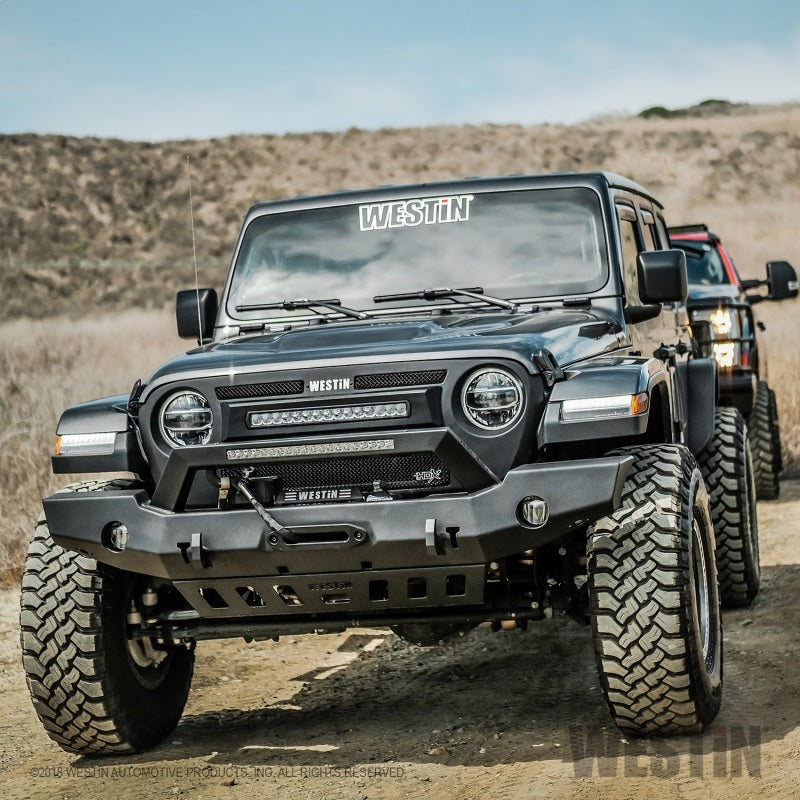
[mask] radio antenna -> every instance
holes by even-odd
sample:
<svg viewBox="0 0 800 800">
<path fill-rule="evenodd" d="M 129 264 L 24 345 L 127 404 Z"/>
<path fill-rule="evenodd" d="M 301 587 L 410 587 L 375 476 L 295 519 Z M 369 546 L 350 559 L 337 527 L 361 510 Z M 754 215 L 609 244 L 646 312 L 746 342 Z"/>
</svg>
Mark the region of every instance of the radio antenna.
<svg viewBox="0 0 800 800">
<path fill-rule="evenodd" d="M 186 157 L 189 197 L 190 216 L 192 240 L 193 260 L 195 284 L 197 306 L 198 322 L 198 333 L 200 346 L 204 343 L 203 333 L 199 285 L 199 279 L 196 249 L 195 226 L 193 212 L 193 202 L 191 176 L 191 158 L 188 154 Z"/>
</svg>

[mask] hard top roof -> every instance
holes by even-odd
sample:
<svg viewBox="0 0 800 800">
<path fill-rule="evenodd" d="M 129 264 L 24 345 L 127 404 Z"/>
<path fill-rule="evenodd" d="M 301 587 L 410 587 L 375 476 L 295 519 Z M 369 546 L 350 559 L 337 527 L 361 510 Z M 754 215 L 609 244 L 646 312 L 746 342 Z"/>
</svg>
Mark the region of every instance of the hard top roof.
<svg viewBox="0 0 800 800">
<path fill-rule="evenodd" d="M 719 242 L 720 240 L 716 234 L 710 231 L 707 225 L 703 223 L 675 226 L 669 226 L 668 233 L 671 239 L 692 241 L 711 242 Z"/>
<path fill-rule="evenodd" d="M 331 193 L 301 196 L 289 199 L 259 202 L 249 209 L 247 217 L 293 210 L 303 210 L 322 207 L 386 201 L 461 193 L 468 191 L 480 192 L 521 190 L 539 188 L 566 188 L 580 186 L 592 187 L 600 191 L 610 188 L 621 189 L 645 196 L 661 209 L 661 204 L 643 187 L 634 181 L 617 174 L 605 171 L 582 172 L 563 172 L 540 175 L 517 174 L 497 177 L 472 177 L 442 181 L 380 186 L 368 189 L 352 190 L 343 190 Z"/>
</svg>

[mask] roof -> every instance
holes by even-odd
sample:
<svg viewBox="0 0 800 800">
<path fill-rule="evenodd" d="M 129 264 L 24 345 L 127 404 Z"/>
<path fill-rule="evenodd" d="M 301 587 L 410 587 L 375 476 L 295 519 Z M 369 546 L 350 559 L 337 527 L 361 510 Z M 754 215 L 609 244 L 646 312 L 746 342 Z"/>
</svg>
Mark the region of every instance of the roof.
<svg viewBox="0 0 800 800">
<path fill-rule="evenodd" d="M 250 208 L 247 218 L 269 213 L 390 200 L 395 199 L 409 199 L 425 195 L 441 195 L 462 193 L 466 190 L 480 192 L 542 188 L 565 188 L 579 186 L 592 187 L 602 192 L 610 187 L 633 192 L 648 197 L 660 208 L 661 204 L 643 187 L 634 181 L 618 174 L 605 171 L 579 173 L 563 172 L 540 175 L 529 175 L 519 174 L 495 177 L 473 177 L 434 182 L 425 182 L 414 184 L 385 185 L 368 189 L 345 190 L 324 194 L 303 196 L 282 200 L 260 202 Z"/>
<path fill-rule="evenodd" d="M 702 223 L 696 224 L 669 227 L 668 232 L 670 239 L 690 241 L 711 242 L 720 242 L 719 238 L 715 233 L 711 232 L 706 224 Z"/>
</svg>

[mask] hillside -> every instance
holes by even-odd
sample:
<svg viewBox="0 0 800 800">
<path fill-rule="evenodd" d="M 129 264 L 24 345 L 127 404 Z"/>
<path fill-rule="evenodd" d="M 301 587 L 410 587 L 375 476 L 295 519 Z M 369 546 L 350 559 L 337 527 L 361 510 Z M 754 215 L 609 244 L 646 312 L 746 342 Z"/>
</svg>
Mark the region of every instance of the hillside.
<svg viewBox="0 0 800 800">
<path fill-rule="evenodd" d="M 193 276 L 187 164 L 191 166 L 197 251 L 203 282 L 220 285 L 241 217 L 251 202 L 347 188 L 475 175 L 607 169 L 628 175 L 654 190 L 665 204 L 671 224 L 704 220 L 720 233 L 746 275 L 762 275 L 764 261 L 778 257 L 800 262 L 796 225 L 800 210 L 800 105 L 743 108 L 720 105 L 695 116 L 667 115 L 591 122 L 569 127 L 494 125 L 297 134 L 282 136 L 236 136 L 205 141 L 141 142 L 56 136 L 0 135 L 0 279 L 6 318 L 79 312 L 87 303 L 98 303 L 104 308 L 159 307 L 171 301 L 175 289 L 192 284 Z"/>
<path fill-rule="evenodd" d="M 765 261 L 784 257 L 800 267 L 797 221 L 800 217 L 800 106 L 762 109 L 722 107 L 716 115 L 705 105 L 702 114 L 601 121 L 570 127 L 477 126 L 227 138 L 222 140 L 150 143 L 28 135 L 0 136 L 0 288 L 4 299 L 0 333 L 0 541 L 0 581 L 18 578 L 33 520 L 41 510 L 41 499 L 69 480 L 49 473 L 54 431 L 61 410 L 76 402 L 129 391 L 133 382 L 191 344 L 176 338 L 172 305 L 176 289 L 192 285 L 193 273 L 186 156 L 190 156 L 198 257 L 202 282 L 220 286 L 241 216 L 254 201 L 306 193 L 457 176 L 604 168 L 626 174 L 657 191 L 673 224 L 705 220 L 722 235 L 745 275 L 763 275 Z M 758 315 L 767 325 L 761 344 L 769 351 L 770 383 L 777 391 L 786 464 L 800 458 L 800 353 L 796 346 L 800 302 L 758 305 Z"/>
</svg>

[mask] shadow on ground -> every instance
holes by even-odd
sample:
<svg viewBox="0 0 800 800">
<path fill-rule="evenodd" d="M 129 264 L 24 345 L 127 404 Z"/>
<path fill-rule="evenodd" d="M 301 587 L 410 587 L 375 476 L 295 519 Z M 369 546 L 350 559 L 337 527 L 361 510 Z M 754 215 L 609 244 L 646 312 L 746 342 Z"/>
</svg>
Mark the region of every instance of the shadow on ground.
<svg viewBox="0 0 800 800">
<path fill-rule="evenodd" d="M 615 770 L 620 757 L 635 770 L 638 758 L 645 757 L 668 777 L 677 759 L 722 757 L 727 767 L 741 765 L 754 775 L 760 744 L 781 738 L 800 724 L 800 693 L 791 675 L 800 648 L 795 636 L 781 636 L 781 630 L 797 630 L 800 608 L 795 588 L 800 580 L 800 564 L 764 568 L 762 593 L 752 608 L 725 614 L 726 677 L 723 709 L 716 723 L 702 735 L 661 740 L 626 740 L 613 726 L 602 699 L 595 672 L 590 630 L 564 619 L 530 625 L 528 632 L 493 633 L 484 626 L 445 647 L 425 649 L 407 645 L 389 634 L 381 647 L 360 654 L 352 663 L 319 681 L 319 670 L 291 677 L 305 683 L 289 701 L 247 711 L 227 709 L 184 717 L 170 744 L 134 757 L 103 759 L 103 765 L 203 758 L 204 763 L 253 767 L 260 765 L 350 767 L 354 764 L 396 762 L 481 766 L 518 762 L 555 760 L 589 764 L 587 768 Z M 352 634 L 339 649 L 360 649 L 365 642 L 364 634 Z M 280 644 L 264 651 L 265 660 L 279 653 Z M 257 676 L 249 681 L 258 693 Z M 97 763 L 82 759 L 77 764 Z"/>
</svg>

